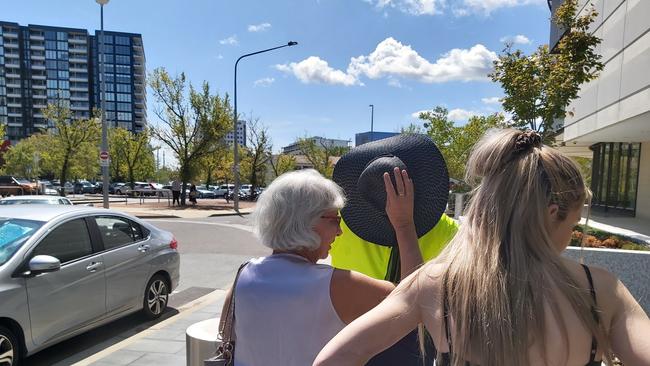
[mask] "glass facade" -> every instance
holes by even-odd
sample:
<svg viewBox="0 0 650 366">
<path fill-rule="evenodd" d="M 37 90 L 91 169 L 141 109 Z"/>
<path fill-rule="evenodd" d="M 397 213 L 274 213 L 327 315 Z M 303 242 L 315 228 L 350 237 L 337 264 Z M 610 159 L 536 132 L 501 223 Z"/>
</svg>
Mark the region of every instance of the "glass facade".
<svg viewBox="0 0 650 366">
<path fill-rule="evenodd" d="M 641 143 L 616 143 L 600 143 L 592 146 L 593 154 L 592 179 L 591 188 L 593 195 L 592 203 L 593 207 L 608 211 L 614 211 L 618 213 L 635 215 L 639 172 Z"/>
<path fill-rule="evenodd" d="M 73 118 L 91 118 L 93 108 L 100 108 L 99 87 L 100 73 L 106 81 L 106 115 L 112 126 L 120 126 L 136 132 L 142 131 L 146 126 L 146 111 L 144 50 L 141 36 L 136 34 L 104 31 L 105 66 L 101 73 L 98 66 L 98 52 L 99 31 L 92 37 L 86 29 L 80 29 L 33 25 L 24 26 L 14 23 L 0 21 L 0 123 L 8 123 L 7 136 L 12 143 L 29 136 L 40 129 L 51 127 L 41 112 L 49 103 L 62 104 L 70 108 Z"/>
</svg>

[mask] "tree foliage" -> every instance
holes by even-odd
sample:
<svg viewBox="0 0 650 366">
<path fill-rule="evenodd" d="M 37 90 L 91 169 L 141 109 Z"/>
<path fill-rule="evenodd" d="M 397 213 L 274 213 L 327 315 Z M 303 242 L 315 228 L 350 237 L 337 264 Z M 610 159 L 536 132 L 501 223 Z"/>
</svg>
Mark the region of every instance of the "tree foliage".
<svg viewBox="0 0 650 366">
<path fill-rule="evenodd" d="M 460 180 L 464 179 L 466 164 L 470 153 L 473 147 L 484 134 L 488 130 L 492 128 L 501 128 L 508 127 L 503 114 L 495 114 L 487 116 L 472 116 L 465 125 L 457 126 L 448 118 L 448 109 L 439 106 L 430 111 L 421 113 L 419 118 L 424 121 L 424 127 L 428 136 L 434 141 L 445 159 L 450 177 Z"/>
<path fill-rule="evenodd" d="M 99 170 L 99 149 L 97 148 L 100 136 L 101 128 L 98 118 L 82 119 L 73 120 L 68 107 L 60 103 L 58 104 L 50 104 L 42 111 L 45 118 L 53 123 L 54 128 L 49 130 L 44 142 L 43 150 L 39 150 L 49 159 L 50 167 L 58 171 L 57 175 L 63 184 L 67 180 L 70 173 L 78 177 L 94 177 Z M 64 189 L 60 192 L 64 195 Z"/>
<path fill-rule="evenodd" d="M 278 154 L 270 159 L 269 162 L 271 166 L 273 173 L 274 178 L 279 176 L 287 172 L 295 170 L 296 166 L 296 160 L 295 156 L 290 155 L 286 154 Z"/>
<path fill-rule="evenodd" d="M 533 129 L 542 133 L 546 142 L 550 142 L 555 129 L 554 124 L 555 120 L 565 117 L 565 108 L 577 97 L 581 85 L 597 78 L 603 67 L 601 56 L 596 53 L 596 48 L 602 40 L 589 32 L 589 27 L 598 15 L 593 8 L 580 17 L 576 17 L 577 7 L 577 0 L 567 0 L 557 10 L 553 21 L 566 32 L 553 51 L 549 52 L 548 44 L 541 46 L 530 55 L 526 55 L 520 50 L 513 50 L 509 44 L 495 62 L 495 70 L 490 76 L 492 80 L 501 84 L 505 94 L 502 100 L 504 110 L 511 113 L 515 127 Z"/>
<path fill-rule="evenodd" d="M 325 141 L 321 139 L 318 143 L 315 138 L 309 138 L 305 137 L 298 140 L 298 144 L 301 155 L 305 156 L 307 160 L 311 163 L 314 169 L 327 178 L 331 178 L 333 173 L 334 165 L 331 158 L 335 157 L 339 157 L 349 151 L 349 147 L 340 147 L 329 144 Z"/>
<path fill-rule="evenodd" d="M 255 188 L 266 184 L 266 175 L 267 167 L 272 155 L 272 146 L 268 132 L 268 128 L 261 124 L 258 119 L 251 119 L 247 123 L 247 128 L 248 152 L 246 156 L 247 164 L 249 164 L 248 175 L 248 181 L 251 185 L 251 193 Z"/>
<path fill-rule="evenodd" d="M 152 176 L 154 172 L 154 166 L 153 151 L 149 144 L 149 132 L 145 130 L 137 134 L 125 129 L 117 127 L 109 130 L 109 145 L 111 152 L 111 163 L 112 175 L 116 180 L 118 176 L 122 179 L 126 178 L 127 182 L 133 182 L 137 180 L 144 180 Z"/>
<path fill-rule="evenodd" d="M 199 170 L 199 162 L 204 158 L 217 150 L 220 142 L 228 131 L 232 129 L 233 119 L 229 100 L 227 96 L 223 97 L 211 94 L 208 83 L 204 82 L 201 89 L 197 90 L 187 82 L 184 72 L 174 77 L 170 76 L 164 68 L 157 68 L 149 77 L 149 84 L 153 92 L 154 98 L 158 104 L 155 113 L 160 120 L 162 124 L 150 127 L 152 136 L 164 143 L 174 152 L 179 164 L 179 174 L 183 183 L 181 199 L 181 204 L 185 204 L 186 183 L 192 180 Z"/>
</svg>

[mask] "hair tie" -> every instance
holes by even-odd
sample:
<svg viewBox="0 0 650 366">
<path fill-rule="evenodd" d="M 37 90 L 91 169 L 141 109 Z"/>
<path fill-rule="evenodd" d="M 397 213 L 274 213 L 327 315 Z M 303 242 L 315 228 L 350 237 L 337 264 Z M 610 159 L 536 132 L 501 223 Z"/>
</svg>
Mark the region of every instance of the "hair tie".
<svg viewBox="0 0 650 366">
<path fill-rule="evenodd" d="M 541 148 L 542 146 L 542 138 L 540 134 L 535 131 L 525 131 L 520 134 L 516 137 L 515 144 L 515 153 L 520 153 L 527 152 L 534 147 Z"/>
</svg>

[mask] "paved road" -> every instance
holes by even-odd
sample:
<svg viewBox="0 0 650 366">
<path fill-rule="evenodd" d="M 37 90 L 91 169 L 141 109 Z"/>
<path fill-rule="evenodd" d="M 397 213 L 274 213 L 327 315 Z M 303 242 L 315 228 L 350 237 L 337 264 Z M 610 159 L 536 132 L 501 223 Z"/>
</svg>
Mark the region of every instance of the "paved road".
<svg viewBox="0 0 650 366">
<path fill-rule="evenodd" d="M 176 308 L 200 297 L 216 289 L 227 289 L 232 283 L 236 270 L 242 262 L 250 258 L 269 254 L 270 250 L 260 245 L 252 235 L 248 218 L 235 216 L 201 219 L 152 219 L 148 221 L 160 228 L 172 232 L 178 240 L 181 263 L 181 282 L 175 292 L 170 298 L 170 308 L 160 320 L 153 322 L 146 321 L 138 314 L 134 314 L 78 336 L 40 352 L 27 359 L 25 364 L 35 366 L 72 363 L 90 356 L 126 338 L 136 334 L 167 318 L 178 314 Z"/>
</svg>

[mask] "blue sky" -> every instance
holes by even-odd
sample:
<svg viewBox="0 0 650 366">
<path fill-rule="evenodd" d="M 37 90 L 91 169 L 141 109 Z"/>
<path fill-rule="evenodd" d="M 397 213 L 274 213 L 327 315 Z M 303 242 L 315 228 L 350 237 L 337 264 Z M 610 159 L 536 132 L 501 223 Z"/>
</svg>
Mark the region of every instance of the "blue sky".
<svg viewBox="0 0 650 366">
<path fill-rule="evenodd" d="M 527 52 L 548 41 L 549 13 L 545 0 L 329 0 L 225 1 L 192 0 L 182 1 L 160 0 L 111 0 L 104 10 L 105 29 L 143 34 L 147 71 L 163 66 L 173 73 L 184 72 L 195 85 L 207 80 L 215 92 L 232 94 L 234 61 L 242 54 L 279 45 L 291 40 L 299 42 L 298 46 L 290 47 L 244 59 L 239 65 L 238 92 L 238 111 L 257 118 L 270 129 L 275 151 L 306 134 L 354 140 L 354 134 L 370 130 L 370 103 L 375 105 L 375 131 L 398 131 L 400 127 L 416 121 L 412 113 L 442 105 L 448 108 L 457 123 L 463 123 L 471 113 L 484 114 L 501 110 L 496 98 L 502 95 L 501 89 L 484 76 L 491 70 L 491 62 L 502 49 L 506 38 L 516 42 L 516 46 Z M 92 0 L 23 0 L 3 2 L 1 20 L 30 24 L 41 24 L 93 29 L 99 28 L 99 6 Z M 149 123 L 155 123 L 154 97 L 148 96 Z"/>
</svg>

